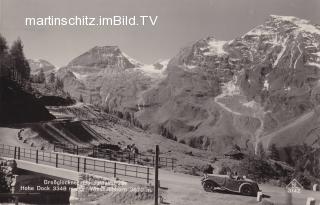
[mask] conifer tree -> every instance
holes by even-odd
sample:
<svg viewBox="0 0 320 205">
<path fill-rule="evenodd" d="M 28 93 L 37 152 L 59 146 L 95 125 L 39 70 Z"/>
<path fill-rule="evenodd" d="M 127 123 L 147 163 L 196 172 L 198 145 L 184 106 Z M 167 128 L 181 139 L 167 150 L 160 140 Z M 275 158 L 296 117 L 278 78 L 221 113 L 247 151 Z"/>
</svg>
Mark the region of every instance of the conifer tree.
<svg viewBox="0 0 320 205">
<path fill-rule="evenodd" d="M 45 75 L 43 69 L 41 69 L 38 75 L 38 82 L 40 83 L 44 83 L 46 79 L 45 80 Z"/>
<path fill-rule="evenodd" d="M 19 39 L 15 41 L 11 47 L 10 51 L 11 69 L 11 76 L 12 74 L 14 80 L 21 84 L 25 84 L 25 82 L 29 81 L 30 77 L 30 67 L 25 57 L 23 50 L 23 45 L 21 40 Z"/>
<path fill-rule="evenodd" d="M 280 160 L 280 157 L 278 149 L 277 149 L 275 144 L 272 144 L 269 150 L 270 152 L 269 157 L 274 160 L 278 160 L 276 161 Z"/>
<path fill-rule="evenodd" d="M 82 94 L 80 94 L 79 101 L 80 102 L 84 102 Z"/>
<path fill-rule="evenodd" d="M 9 65 L 8 60 L 8 48 L 7 43 L 5 38 L 0 34 L 0 77 L 4 77 L 8 76 L 8 69 Z"/>
</svg>

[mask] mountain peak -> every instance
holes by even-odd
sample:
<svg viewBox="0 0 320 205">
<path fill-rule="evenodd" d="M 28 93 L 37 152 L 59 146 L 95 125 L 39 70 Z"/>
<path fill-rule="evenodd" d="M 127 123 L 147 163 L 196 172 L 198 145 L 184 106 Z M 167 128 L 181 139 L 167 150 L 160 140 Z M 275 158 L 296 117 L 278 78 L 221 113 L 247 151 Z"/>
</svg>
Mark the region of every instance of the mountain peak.
<svg viewBox="0 0 320 205">
<path fill-rule="evenodd" d="M 84 66 L 102 68 L 117 68 L 124 69 L 138 67 L 140 66 L 140 64 L 132 58 L 131 59 L 128 55 L 124 54 L 118 46 L 95 46 L 86 52 L 72 60 L 68 65 L 69 66 Z"/>
<path fill-rule="evenodd" d="M 270 20 L 274 22 L 276 22 L 276 26 L 280 26 L 281 23 L 289 23 L 296 27 L 296 30 L 302 32 L 312 33 L 320 35 L 320 27 L 311 23 L 309 20 L 299 18 L 292 16 L 284 16 L 274 15 L 270 15 Z"/>
<path fill-rule="evenodd" d="M 55 70 L 55 66 L 49 62 L 45 60 L 41 59 L 29 59 L 26 61 L 28 61 L 31 71 L 32 74 L 37 74 L 41 69 L 45 72 L 53 72 Z"/>
</svg>

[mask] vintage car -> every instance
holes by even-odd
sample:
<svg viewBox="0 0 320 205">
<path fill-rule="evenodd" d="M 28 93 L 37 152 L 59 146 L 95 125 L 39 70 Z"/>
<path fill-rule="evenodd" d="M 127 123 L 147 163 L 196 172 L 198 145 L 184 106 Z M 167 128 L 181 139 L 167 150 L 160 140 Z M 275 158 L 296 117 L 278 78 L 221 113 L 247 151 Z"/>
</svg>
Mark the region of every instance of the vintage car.
<svg viewBox="0 0 320 205">
<path fill-rule="evenodd" d="M 222 190 L 231 192 L 235 193 L 239 193 L 248 196 L 257 196 L 257 192 L 259 191 L 259 187 L 257 183 L 252 180 L 243 177 L 235 176 L 224 175 L 210 174 L 205 174 L 203 178 L 201 179 L 201 183 L 205 191 L 210 192 L 212 192 L 218 190 Z"/>
</svg>

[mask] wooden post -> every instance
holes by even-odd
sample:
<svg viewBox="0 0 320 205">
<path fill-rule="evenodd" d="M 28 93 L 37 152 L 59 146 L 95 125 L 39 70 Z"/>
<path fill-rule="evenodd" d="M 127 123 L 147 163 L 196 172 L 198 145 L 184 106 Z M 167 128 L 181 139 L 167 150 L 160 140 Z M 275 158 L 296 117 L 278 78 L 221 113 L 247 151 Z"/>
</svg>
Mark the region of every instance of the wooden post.
<svg viewBox="0 0 320 205">
<path fill-rule="evenodd" d="M 20 147 L 18 147 L 18 160 L 20 160 Z"/>
<path fill-rule="evenodd" d="M 114 163 L 114 178 L 116 178 L 116 171 L 117 167 L 116 169 L 116 163 Z"/>
<path fill-rule="evenodd" d="M 76 154 L 79 155 L 79 147 L 77 145 L 76 150 Z"/>
<path fill-rule="evenodd" d="M 36 162 L 38 165 L 38 150 L 36 150 Z"/>
<path fill-rule="evenodd" d="M 313 187 L 313 189 L 311 190 L 315 191 L 319 191 L 319 185 L 318 184 L 314 184 Z"/>
<path fill-rule="evenodd" d="M 288 205 L 292 205 L 292 193 L 290 193 L 286 191 L 285 194 L 286 192 L 285 204 Z"/>
<path fill-rule="evenodd" d="M 129 164 L 131 160 L 131 153 L 129 151 Z"/>
<path fill-rule="evenodd" d="M 86 158 L 84 158 L 84 172 L 86 172 Z"/>
<path fill-rule="evenodd" d="M 15 205 L 18 205 L 19 203 L 19 197 L 17 196 L 14 197 L 15 201 Z"/>
<path fill-rule="evenodd" d="M 158 195 L 159 183 L 158 179 L 159 181 L 158 173 L 159 157 L 159 145 L 156 145 L 156 153 L 155 168 L 155 177 L 154 192 L 155 196 L 154 194 L 155 203 L 153 204 L 158 205 Z"/>
<path fill-rule="evenodd" d="M 262 198 L 262 192 L 260 191 L 258 191 L 257 196 L 257 202 L 261 202 Z"/>
<path fill-rule="evenodd" d="M 77 168 L 78 172 L 80 172 L 80 157 L 78 157 Z"/>
<path fill-rule="evenodd" d="M 308 197 L 307 200 L 306 205 L 316 205 L 316 202 L 314 198 L 312 197 Z"/>
<path fill-rule="evenodd" d="M 172 171 L 174 168 L 174 160 L 175 159 L 171 158 L 172 164 Z"/>
<path fill-rule="evenodd" d="M 56 169 L 58 166 L 58 153 L 56 153 Z"/>
<path fill-rule="evenodd" d="M 16 159 L 16 157 L 17 147 L 15 145 L 14 150 L 14 159 Z"/>
<path fill-rule="evenodd" d="M 150 168 L 148 166 L 147 171 L 147 183 L 149 183 L 149 176 Z"/>
</svg>

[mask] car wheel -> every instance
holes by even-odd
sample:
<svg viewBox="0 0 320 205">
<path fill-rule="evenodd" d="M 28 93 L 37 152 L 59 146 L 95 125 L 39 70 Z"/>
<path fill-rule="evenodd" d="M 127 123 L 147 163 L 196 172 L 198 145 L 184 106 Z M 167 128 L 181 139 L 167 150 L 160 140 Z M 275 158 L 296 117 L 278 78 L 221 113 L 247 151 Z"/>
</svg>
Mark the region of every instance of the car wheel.
<svg viewBox="0 0 320 205">
<path fill-rule="evenodd" d="M 206 192 L 213 192 L 215 187 L 217 187 L 214 185 L 216 184 L 211 181 L 206 181 L 203 183 L 203 187 Z"/>
<path fill-rule="evenodd" d="M 254 195 L 254 191 L 252 187 L 253 186 L 247 185 L 243 185 L 241 189 L 241 194 L 248 196 L 253 196 Z"/>
</svg>

